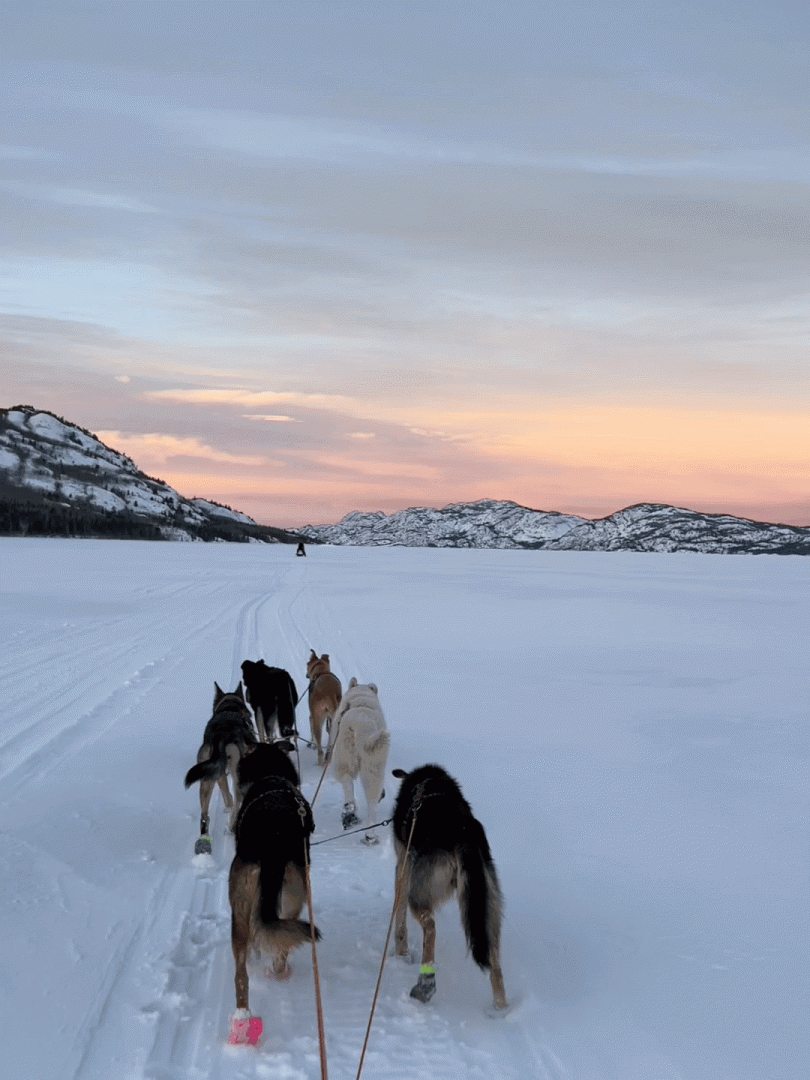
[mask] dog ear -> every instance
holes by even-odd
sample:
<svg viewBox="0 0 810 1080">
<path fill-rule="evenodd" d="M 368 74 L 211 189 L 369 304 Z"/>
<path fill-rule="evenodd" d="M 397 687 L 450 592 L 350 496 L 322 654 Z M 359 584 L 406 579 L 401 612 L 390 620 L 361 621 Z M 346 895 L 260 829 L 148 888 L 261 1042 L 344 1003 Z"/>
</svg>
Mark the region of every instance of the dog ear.
<svg viewBox="0 0 810 1080">
<path fill-rule="evenodd" d="M 356 687 L 358 684 L 357 678 L 353 677 L 352 677 L 349 684 L 349 689 Z"/>
<path fill-rule="evenodd" d="M 321 659 L 321 660 L 326 661 L 328 662 L 330 658 L 328 654 L 322 654 Z"/>
<path fill-rule="evenodd" d="M 241 679 L 235 692 L 240 698 L 241 700 L 245 701 L 242 681 Z"/>
<path fill-rule="evenodd" d="M 373 683 L 369 683 L 368 685 L 371 690 L 376 694 L 374 695 L 378 695 L 378 689 L 377 685 Z"/>
<path fill-rule="evenodd" d="M 392 769 L 392 775 L 397 778 L 403 779 L 407 776 L 407 772 L 400 768 Z"/>
<path fill-rule="evenodd" d="M 215 705 L 225 696 L 224 693 L 219 686 L 215 680 L 214 687 L 215 687 L 214 702 Z"/>
</svg>

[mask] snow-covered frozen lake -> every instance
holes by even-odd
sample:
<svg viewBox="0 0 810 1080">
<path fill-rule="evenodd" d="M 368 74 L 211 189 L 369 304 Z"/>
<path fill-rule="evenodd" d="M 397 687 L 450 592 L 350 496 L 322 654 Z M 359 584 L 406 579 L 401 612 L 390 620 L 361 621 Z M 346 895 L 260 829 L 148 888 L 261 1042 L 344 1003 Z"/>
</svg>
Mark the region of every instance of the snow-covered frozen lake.
<svg viewBox="0 0 810 1080">
<path fill-rule="evenodd" d="M 290 982 L 274 983 L 251 971 L 251 1006 L 264 1017 L 265 1041 L 256 1049 L 224 1046 L 234 1002 L 226 878 L 233 847 L 218 793 L 214 798 L 214 868 L 191 865 L 199 811 L 197 790 L 182 787 L 210 713 L 214 680 L 232 690 L 246 657 L 288 668 L 303 692 L 309 648 L 329 652 L 339 677 L 376 681 L 392 735 L 391 768 L 438 762 L 456 776 L 488 834 L 505 893 L 504 978 L 514 1009 L 503 1019 L 486 1016 L 490 983 L 467 956 L 454 902 L 437 920 L 437 995 L 427 1007 L 408 998 L 416 971 L 394 958 L 387 963 L 362 1077 L 440 1080 L 804 1080 L 810 1058 L 808 647 L 810 559 L 768 557 L 312 547 L 302 560 L 289 547 L 10 539 L 0 541 L 2 719 L 0 723 L 0 912 L 3 948 L 0 1053 L 3 1075 L 18 1080 L 316 1080 L 320 1076 L 311 956 L 299 950 Z M 393 899 L 393 849 L 385 829 L 383 843 L 370 850 L 355 835 L 313 848 L 313 888 L 331 1080 L 355 1078 Z M 315 808 L 316 840 L 340 834 L 341 788 L 328 778 Z M 304 793 L 311 797 L 318 777 L 313 751 L 302 751 Z M 388 816 L 397 782 L 391 777 L 380 817 Z M 298 724 L 309 732 L 305 703 Z"/>
</svg>

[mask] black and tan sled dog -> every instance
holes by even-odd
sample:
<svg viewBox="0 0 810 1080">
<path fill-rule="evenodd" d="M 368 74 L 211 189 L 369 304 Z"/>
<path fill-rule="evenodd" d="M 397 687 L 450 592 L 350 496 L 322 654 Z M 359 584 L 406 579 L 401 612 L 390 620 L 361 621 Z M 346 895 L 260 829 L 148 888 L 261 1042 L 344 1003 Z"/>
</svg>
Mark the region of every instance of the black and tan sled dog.
<svg viewBox="0 0 810 1080">
<path fill-rule="evenodd" d="M 398 768 L 392 773 L 403 780 L 395 804 L 393 821 L 399 894 L 395 920 L 396 955 L 408 957 L 407 918 L 408 907 L 424 932 L 420 976 L 410 993 L 412 997 L 426 1003 L 435 994 L 435 909 L 457 892 L 462 925 L 474 961 L 483 969 L 489 971 L 495 1010 L 506 1009 L 506 1002 L 499 956 L 502 897 L 497 875 L 484 829 L 474 816 L 456 781 L 439 765 L 429 764 L 406 773 Z"/>
<path fill-rule="evenodd" d="M 236 852 L 229 873 L 229 895 L 232 913 L 232 944 L 235 968 L 236 1012 L 232 1020 L 230 1039 L 232 1043 L 255 1043 L 261 1032 L 261 1019 L 249 1016 L 248 950 L 254 948 L 270 957 L 275 978 L 286 978 L 292 973 L 287 960 L 289 952 L 312 939 L 311 924 L 299 918 L 306 899 L 306 867 L 309 856 L 309 838 L 314 828 L 311 808 L 299 790 L 296 769 L 280 745 L 259 745 L 239 762 L 238 771 L 238 790 L 244 793 L 234 829 Z"/>
<path fill-rule="evenodd" d="M 296 734 L 295 711 L 299 699 L 297 690 L 291 675 L 284 669 L 266 665 L 263 659 L 256 662 L 247 660 L 241 665 L 247 700 L 254 710 L 257 729 L 262 742 L 272 741 L 276 723 L 283 738 L 292 738 Z"/>
<path fill-rule="evenodd" d="M 210 853 L 209 818 L 210 802 L 215 782 L 219 785 L 226 808 L 232 808 L 233 802 L 226 777 L 230 774 L 235 787 L 237 766 L 241 756 L 256 746 L 258 742 L 250 711 L 244 697 L 241 682 L 233 693 L 224 693 L 216 682 L 212 716 L 205 728 L 203 742 L 197 754 L 197 764 L 188 771 L 185 778 L 185 788 L 200 781 L 200 835 L 195 844 L 195 854 Z"/>
</svg>

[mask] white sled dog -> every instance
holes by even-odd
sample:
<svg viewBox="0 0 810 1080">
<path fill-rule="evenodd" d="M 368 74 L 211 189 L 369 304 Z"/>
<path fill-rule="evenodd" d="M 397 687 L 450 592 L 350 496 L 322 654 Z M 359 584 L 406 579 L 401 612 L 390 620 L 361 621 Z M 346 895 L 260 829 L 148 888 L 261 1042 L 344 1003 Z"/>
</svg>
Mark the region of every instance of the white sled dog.
<svg viewBox="0 0 810 1080">
<path fill-rule="evenodd" d="M 377 804 L 383 796 L 383 783 L 390 743 L 390 738 L 378 697 L 378 687 L 373 683 L 362 685 L 353 677 L 342 698 L 333 725 L 334 745 L 330 747 L 336 778 L 343 786 L 344 798 L 342 821 L 344 830 L 360 824 L 354 796 L 354 782 L 359 776 L 367 803 L 366 828 L 370 827 Z M 363 841 L 369 844 L 378 843 L 378 836 L 367 831 Z"/>
</svg>

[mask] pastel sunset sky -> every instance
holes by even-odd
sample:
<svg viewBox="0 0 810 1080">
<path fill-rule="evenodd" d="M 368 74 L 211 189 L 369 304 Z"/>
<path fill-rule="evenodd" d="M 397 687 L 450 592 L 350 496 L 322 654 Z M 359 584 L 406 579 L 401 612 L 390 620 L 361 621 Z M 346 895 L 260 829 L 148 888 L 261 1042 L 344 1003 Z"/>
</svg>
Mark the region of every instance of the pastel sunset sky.
<svg viewBox="0 0 810 1080">
<path fill-rule="evenodd" d="M 250 2 L 4 0 L 3 35 L 3 402 L 49 409 L 85 427 L 188 496 L 210 497 L 276 526 L 331 522 L 350 512 L 496 498 L 596 518 L 642 500 L 810 525 L 810 155 L 810 4 L 803 2 L 475 2 Z"/>
</svg>

